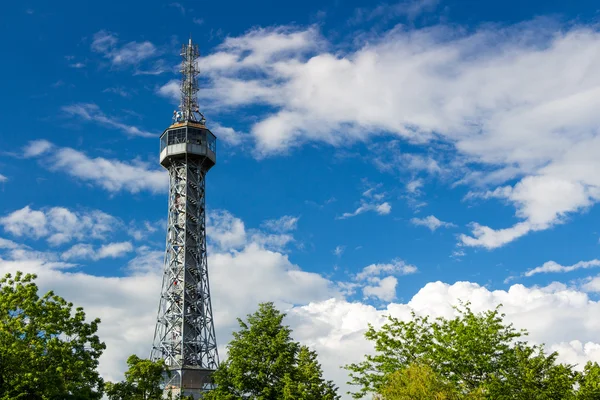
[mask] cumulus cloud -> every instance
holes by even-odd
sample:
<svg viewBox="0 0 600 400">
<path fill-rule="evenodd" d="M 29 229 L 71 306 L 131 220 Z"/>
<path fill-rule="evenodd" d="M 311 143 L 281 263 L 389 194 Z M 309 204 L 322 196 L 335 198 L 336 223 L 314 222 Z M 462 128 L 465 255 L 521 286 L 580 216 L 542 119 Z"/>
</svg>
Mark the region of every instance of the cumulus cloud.
<svg viewBox="0 0 600 400">
<path fill-rule="evenodd" d="M 209 244 L 221 251 L 225 249 L 238 251 L 241 248 L 249 241 L 261 248 L 275 250 L 283 250 L 290 243 L 294 241 L 293 236 L 286 231 L 295 229 L 296 221 L 293 220 L 294 217 L 285 216 L 278 220 L 266 221 L 263 225 L 267 230 L 275 231 L 275 233 L 253 229 L 247 230 L 243 221 L 224 210 L 216 210 L 209 213 L 207 217 L 207 235 L 209 240 Z"/>
<path fill-rule="evenodd" d="M 146 163 L 137 160 L 133 160 L 128 162 L 115 159 L 108 159 L 101 157 L 92 158 L 80 151 L 66 147 L 62 147 L 49 154 L 45 153 L 42 165 L 54 171 L 60 171 L 82 181 L 91 183 L 110 192 L 128 191 L 134 194 L 145 190 L 156 193 L 168 191 L 168 176 L 164 170 L 151 167 Z M 30 148 L 34 144 L 30 143 L 26 148 Z"/>
<path fill-rule="evenodd" d="M 373 297 L 382 301 L 393 301 L 396 297 L 396 288 L 398 281 L 396 276 L 412 274 L 417 272 L 417 268 L 399 259 L 395 259 L 391 263 L 383 264 L 372 264 L 365 267 L 359 273 L 354 276 L 354 280 L 357 282 L 356 287 L 362 287 L 362 292 L 365 298 Z M 384 277 L 379 277 L 382 275 L 388 275 Z"/>
<path fill-rule="evenodd" d="M 49 244 L 56 245 L 67 243 L 73 240 L 96 239 L 104 239 L 107 234 L 115 230 L 120 224 L 117 218 L 98 210 L 75 212 L 62 207 L 55 207 L 39 210 L 34 210 L 29 205 L 0 218 L 0 224 L 5 231 L 17 237 L 26 237 L 34 239 L 46 238 Z"/>
<path fill-rule="evenodd" d="M 398 281 L 396 277 L 392 276 L 388 276 L 384 278 L 374 278 L 370 281 L 376 285 L 368 285 L 363 288 L 363 295 L 366 297 L 374 297 L 380 300 L 385 301 L 393 301 L 396 297 L 396 288 Z"/>
<path fill-rule="evenodd" d="M 151 138 L 157 138 L 159 134 L 157 134 L 142 130 L 135 126 L 126 124 L 119 122 L 116 118 L 107 116 L 104 114 L 96 104 L 88 103 L 79 103 L 62 107 L 62 110 L 66 113 L 71 116 L 80 118 L 85 121 L 92 121 L 107 127 L 120 130 L 130 136 L 135 136 Z"/>
<path fill-rule="evenodd" d="M 202 58 L 200 63 L 209 80 L 209 87 L 201 92 L 216 107 L 243 107 L 255 104 L 269 105 L 250 128 L 258 155 L 266 156 L 285 152 L 309 142 L 319 142 L 341 147 L 358 141 L 370 142 L 375 136 L 398 137 L 412 145 L 435 147 L 441 143 L 454 151 L 461 161 L 455 165 L 449 159 L 444 165 L 428 154 L 405 152 L 397 157 L 400 162 L 430 174 L 449 168 L 466 175 L 462 183 L 500 185 L 511 179 L 517 180 L 504 199 L 514 206 L 519 220 L 514 226 L 495 228 L 474 222 L 471 234 L 460 236 L 461 243 L 466 246 L 497 248 L 529 233 L 549 228 L 596 203 L 600 197 L 600 178 L 593 173 L 600 165 L 596 155 L 600 147 L 600 137 L 596 128 L 600 123 L 600 117 L 596 112 L 600 103 L 600 74 L 593 66 L 599 63 L 600 34 L 592 28 L 584 26 L 560 27 L 554 21 L 538 20 L 501 28 L 483 27 L 474 31 L 441 25 L 414 30 L 399 26 L 367 41 L 357 41 L 340 51 L 320 35 L 316 27 L 255 29 L 242 36 L 226 39 L 214 53 Z"/>
<path fill-rule="evenodd" d="M 369 322 L 378 328 L 384 323 L 386 315 L 408 320 L 412 309 L 420 315 L 452 317 L 455 311 L 452 307 L 460 301 L 470 301 L 475 312 L 490 309 L 501 303 L 508 322 L 531 331 L 528 339 L 536 343 L 546 343 L 549 350 L 559 350 L 560 361 L 579 364 L 580 369 L 587 360 L 600 361 L 599 343 L 600 323 L 596 317 L 600 311 L 600 303 L 590 299 L 586 293 L 555 284 L 544 288 L 513 285 L 507 290 L 491 290 L 475 283 L 461 282 L 450 284 L 439 282 L 428 283 L 405 304 L 386 301 L 395 282 L 388 276 L 411 272 L 411 267 L 401 261 L 364 267 L 361 282 L 387 275 L 367 289 L 367 295 L 377 297 L 388 304 L 379 309 L 359 301 L 348 301 L 338 289 L 339 285 L 316 273 L 307 272 L 291 262 L 285 253 L 269 250 L 254 242 L 251 235 L 242 235 L 243 221 L 224 211 L 214 217 L 229 222 L 218 226 L 218 236 L 223 247 L 210 252 L 209 263 L 213 307 L 221 360 L 226 357 L 226 344 L 231 338 L 231 332 L 237 328 L 236 318 L 254 311 L 260 301 L 273 301 L 288 314 L 286 322 L 292 326 L 294 338 L 318 351 L 326 379 L 333 379 L 341 388 L 341 394 L 352 389 L 345 383 L 349 377 L 339 366 L 362 360 L 363 354 L 372 353 L 372 345 L 363 338 Z M 126 367 L 125 360 L 132 353 L 147 357 L 151 346 L 162 276 L 162 249 L 140 248 L 132 259 L 125 264 L 126 275 L 119 277 L 90 275 L 84 272 L 71 272 L 42 258 L 22 258 L 15 261 L 0 250 L 0 275 L 18 270 L 36 273 L 42 291 L 51 290 L 84 308 L 89 318 L 101 317 L 99 335 L 107 344 L 107 349 L 101 359 L 99 370 L 106 380 L 120 380 Z M 4 252 L 20 244 L 0 241 Z"/>
<path fill-rule="evenodd" d="M 457 226 L 453 223 L 441 221 L 433 215 L 428 216 L 423 218 L 413 218 L 410 220 L 412 224 L 419 226 L 424 226 L 431 230 L 432 232 L 436 230 L 441 227 L 449 228 Z"/>
</svg>

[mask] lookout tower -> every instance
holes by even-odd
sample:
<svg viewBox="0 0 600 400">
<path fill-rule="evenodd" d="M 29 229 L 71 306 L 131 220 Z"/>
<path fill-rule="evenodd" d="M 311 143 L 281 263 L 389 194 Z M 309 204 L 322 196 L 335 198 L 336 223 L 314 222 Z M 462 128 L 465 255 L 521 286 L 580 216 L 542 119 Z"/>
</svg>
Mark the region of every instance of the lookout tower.
<svg viewBox="0 0 600 400">
<path fill-rule="evenodd" d="M 199 69 L 197 64 L 198 48 L 190 39 L 188 45 L 183 45 L 181 51 L 182 61 L 181 102 L 178 110 L 173 112 L 173 122 L 160 137 L 160 163 L 169 173 L 168 221 L 164 272 L 158 312 L 151 356 L 153 360 L 163 359 L 171 373 L 171 377 L 165 379 L 165 391 L 177 395 L 193 395 L 196 399 L 202 397 L 202 393 L 212 388 L 211 374 L 217 368 L 219 363 L 210 294 L 206 246 L 205 178 L 207 173 L 216 163 L 216 138 L 206 126 L 206 120 L 199 110 L 197 98 Z"/>
</svg>

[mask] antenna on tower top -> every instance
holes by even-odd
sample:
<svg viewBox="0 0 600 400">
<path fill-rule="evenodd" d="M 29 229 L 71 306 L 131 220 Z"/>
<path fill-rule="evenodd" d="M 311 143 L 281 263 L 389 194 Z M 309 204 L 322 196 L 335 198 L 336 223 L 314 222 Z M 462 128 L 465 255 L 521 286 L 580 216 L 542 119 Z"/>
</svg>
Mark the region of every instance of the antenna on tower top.
<svg viewBox="0 0 600 400">
<path fill-rule="evenodd" d="M 203 115 L 199 110 L 197 95 L 199 88 L 198 82 L 199 68 L 197 64 L 197 60 L 199 56 L 198 46 L 192 43 L 191 34 L 188 44 L 182 46 L 181 54 L 182 58 L 181 71 L 182 75 L 181 86 L 181 102 L 179 108 L 180 113 L 177 117 L 184 121 L 191 121 L 205 124 L 205 119 Z"/>
</svg>

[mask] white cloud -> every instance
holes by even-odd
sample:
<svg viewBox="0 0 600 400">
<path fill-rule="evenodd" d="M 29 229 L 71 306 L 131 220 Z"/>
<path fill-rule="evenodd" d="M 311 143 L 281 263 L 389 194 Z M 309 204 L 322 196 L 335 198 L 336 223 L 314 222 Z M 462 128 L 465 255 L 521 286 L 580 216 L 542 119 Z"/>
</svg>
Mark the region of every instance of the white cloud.
<svg viewBox="0 0 600 400">
<path fill-rule="evenodd" d="M 414 179 L 409 182 L 406 186 L 406 190 L 411 194 L 419 194 L 419 189 L 423 187 L 423 180 L 421 179 Z"/>
<path fill-rule="evenodd" d="M 386 197 L 386 193 L 378 193 L 377 190 L 381 185 L 376 185 L 364 191 L 362 194 L 361 204 L 355 211 L 343 213 L 338 219 L 344 219 L 356 216 L 369 211 L 373 211 L 380 215 L 388 215 L 391 211 L 391 205 L 387 202 L 381 202 Z"/>
<path fill-rule="evenodd" d="M 210 124 L 210 129 L 217 137 L 217 139 L 222 140 L 226 143 L 233 146 L 238 145 L 242 143 L 245 137 L 244 133 L 237 131 L 230 127 L 223 126 L 218 123 Z"/>
<path fill-rule="evenodd" d="M 481 247 L 489 249 L 494 249 L 502 246 L 530 232 L 532 228 L 530 224 L 526 222 L 521 222 L 510 228 L 495 230 L 486 226 L 483 226 L 477 223 L 472 224 L 472 236 L 462 234 L 459 236 L 461 243 L 466 246 Z"/>
<path fill-rule="evenodd" d="M 452 223 L 442 221 L 437 218 L 433 215 L 422 218 L 413 218 L 410 220 L 412 224 L 419 226 L 424 226 L 431 230 L 432 232 L 436 230 L 441 227 L 449 228 L 457 226 Z"/>
<path fill-rule="evenodd" d="M 459 282 L 452 284 L 433 282 L 426 285 L 406 303 L 389 303 L 383 310 L 357 301 L 348 302 L 332 282 L 315 273 L 306 272 L 290 262 L 286 254 L 265 249 L 253 242 L 250 236 L 240 239 L 244 222 L 222 211 L 219 217 L 228 223 L 219 226 L 218 236 L 223 244 L 230 243 L 237 247 L 210 251 L 209 262 L 213 307 L 221 360 L 226 356 L 225 346 L 231 338 L 231 331 L 237 328 L 236 317 L 242 317 L 255 310 L 258 302 L 271 301 L 289 314 L 285 322 L 291 325 L 294 339 L 313 347 L 318 353 L 327 379 L 333 379 L 344 394 L 349 389 L 347 373 L 340 366 L 361 360 L 364 354 L 373 353 L 372 345 L 363 338 L 369 322 L 378 328 L 384 323 L 387 313 L 403 320 L 410 318 L 410 310 L 414 309 L 419 315 L 453 317 L 458 300 L 469 301 L 474 312 L 487 310 L 502 302 L 507 321 L 530 331 L 529 341 L 548 344 L 548 350 L 558 350 L 561 362 L 577 362 L 580 369 L 586 360 L 600 361 L 599 343 L 600 323 L 596 317 L 600 311 L 600 303 L 592 300 L 585 293 L 557 284 L 542 288 L 513 285 L 507 290 L 491 290 L 475 283 Z M 127 275 L 122 277 L 93 276 L 82 272 L 73 273 L 41 259 L 25 258 L 18 261 L 8 259 L 0 252 L 0 275 L 18 270 L 36 273 L 42 291 L 52 290 L 85 309 L 89 318 L 101 317 L 99 335 L 108 345 L 98 368 L 106 380 L 120 380 L 126 367 L 125 360 L 132 353 L 147 357 L 151 346 L 162 275 L 162 249 L 143 248 L 127 265 Z M 365 267 L 365 282 L 375 277 L 366 293 L 387 299 L 393 279 L 377 277 L 392 270 L 406 271 L 406 263 L 397 262 Z M 230 235 L 225 234 L 227 229 L 235 231 Z"/>
<path fill-rule="evenodd" d="M 147 190 L 155 193 L 166 192 L 168 188 L 168 177 L 164 169 L 152 168 L 146 163 L 136 160 L 126 162 L 115 159 L 108 159 L 101 157 L 91 158 L 84 153 L 68 147 L 56 148 L 57 149 L 42 160 L 42 165 L 54 171 L 61 171 L 83 181 L 92 183 L 110 192 L 128 191 L 134 193 Z M 31 142 L 26 149 L 32 147 Z"/>
<path fill-rule="evenodd" d="M 388 215 L 391 211 L 391 205 L 387 202 L 378 204 L 374 204 L 364 203 L 355 210 L 356 211 L 343 213 L 338 219 L 344 219 L 356 216 L 365 212 L 370 211 L 374 211 L 378 213 L 376 214 L 383 215 Z"/>
<path fill-rule="evenodd" d="M 281 251 L 290 243 L 294 241 L 293 236 L 285 232 L 285 230 L 295 229 L 295 222 L 287 220 L 288 216 L 282 217 L 284 219 L 268 221 L 264 227 L 271 230 L 278 229 L 273 233 L 256 230 L 251 230 L 247 231 L 242 220 L 223 210 L 216 210 L 209 213 L 207 217 L 207 235 L 210 245 L 215 246 L 215 250 L 220 251 L 238 251 L 248 243 L 252 243 L 260 248 L 277 251 Z"/>
<path fill-rule="evenodd" d="M 240 219 L 235 217 L 230 213 L 226 211 L 213 211 L 207 215 L 207 236 L 209 241 L 214 244 L 220 249 L 235 249 L 239 248 L 245 244 L 247 237 L 244 222 Z"/>
<path fill-rule="evenodd" d="M 388 276 L 384 278 L 374 278 L 371 282 L 376 285 L 368 285 L 363 288 L 363 294 L 366 298 L 370 297 L 374 297 L 382 301 L 393 301 L 396 297 L 396 288 L 398 281 L 394 276 Z"/>
<path fill-rule="evenodd" d="M 339 245 L 337 246 L 336 246 L 333 252 L 333 254 L 339 257 L 342 255 L 345 249 L 345 246 Z"/>
<path fill-rule="evenodd" d="M 142 61 L 158 54 L 156 47 L 150 41 L 138 42 L 130 42 L 119 47 L 117 45 L 119 40 L 115 34 L 105 31 L 100 31 L 93 35 L 93 40 L 91 45 L 91 49 L 96 52 L 101 53 L 110 60 L 112 65 L 118 67 L 118 66 L 137 65 Z"/>
<path fill-rule="evenodd" d="M 263 226 L 268 229 L 277 232 L 285 232 L 292 231 L 297 229 L 297 224 L 299 220 L 299 217 L 296 217 L 287 215 L 273 220 L 268 220 L 263 223 Z"/>
<path fill-rule="evenodd" d="M 103 245 L 96 249 L 91 244 L 76 244 L 66 251 L 62 253 L 61 258 L 65 260 L 82 260 L 89 259 L 97 261 L 106 258 L 118 258 L 123 256 L 132 251 L 133 251 L 133 245 L 129 242 L 116 242 Z"/>
<path fill-rule="evenodd" d="M 16 242 L 3 238 L 0 237 L 0 249 L 14 249 L 19 247 L 19 243 L 18 245 Z"/>
<path fill-rule="evenodd" d="M 0 218 L 0 223 L 5 231 L 17 237 L 28 237 L 34 239 L 46 238 L 49 244 L 56 245 L 67 243 L 73 240 L 98 239 L 103 239 L 117 228 L 120 223 L 115 217 L 97 210 L 82 212 L 74 212 L 62 207 L 57 207 L 41 210 L 34 210 L 27 206 Z"/>
<path fill-rule="evenodd" d="M 24 149 L 24 156 L 28 158 L 31 157 L 36 157 L 49 151 L 54 145 L 46 140 L 40 139 L 42 140 L 38 140 L 30 141 Z"/>
<path fill-rule="evenodd" d="M 9 179 L 5 176 L 1 174 L 0 175 L 0 183 L 7 182 L 8 180 Z"/>
<path fill-rule="evenodd" d="M 69 64 L 69 67 L 73 68 L 78 69 L 84 68 L 86 66 L 85 64 L 81 62 L 76 62 L 78 63 Z"/>
<path fill-rule="evenodd" d="M 79 103 L 62 107 L 62 110 L 71 116 L 80 118 L 86 121 L 92 121 L 111 128 L 120 130 L 130 136 L 135 136 L 151 138 L 156 138 L 160 135 L 154 133 L 142 130 L 136 126 L 124 124 L 116 119 L 105 115 L 96 104 L 86 103 Z"/>
<path fill-rule="evenodd" d="M 364 267 L 362 271 L 355 276 L 356 279 L 360 281 L 364 280 L 368 280 L 369 278 L 378 276 L 384 273 L 398 275 L 405 275 L 415 273 L 417 272 L 417 268 L 414 265 L 408 264 L 403 261 L 399 259 L 394 259 L 391 263 L 383 264 L 372 264 L 366 267 Z"/>
<path fill-rule="evenodd" d="M 474 31 L 445 26 L 436 26 L 418 30 L 408 30 L 401 26 L 346 47 L 347 51 L 326 51 L 332 47 L 314 28 L 285 28 L 254 30 L 243 36 L 228 39 L 213 53 L 201 59 L 202 67 L 210 80 L 210 87 L 202 91 L 215 107 L 266 104 L 271 111 L 259 115 L 250 130 L 258 154 L 264 156 L 284 152 L 308 142 L 319 142 L 341 147 L 358 141 L 371 142 L 374 135 L 399 137 L 413 145 L 435 147 L 440 142 L 455 151 L 461 162 L 454 165 L 447 159 L 442 167 L 439 160 L 420 154 L 404 156 L 406 164 L 431 174 L 447 166 L 466 176 L 463 182 L 500 185 L 511 179 L 519 179 L 505 199 L 515 207 L 519 223 L 499 229 L 474 223 L 472 234 L 461 236 L 463 245 L 491 248 L 499 247 L 531 232 L 547 229 L 596 203 L 600 197 L 600 177 L 592 172 L 600 169 L 600 162 L 596 156 L 600 150 L 600 116 L 596 111 L 600 105 L 600 72 L 593 68 L 600 60 L 600 33 L 588 26 L 559 27 L 553 20 L 537 20 L 503 28 L 482 27 Z"/>
<path fill-rule="evenodd" d="M 524 276 L 530 277 L 536 274 L 543 273 L 561 273 L 570 272 L 579 269 L 584 269 L 596 267 L 600 267 L 600 260 L 595 259 L 588 261 L 581 261 L 569 266 L 564 266 L 552 261 L 545 262 L 543 265 L 529 270 L 524 273 Z"/>
<path fill-rule="evenodd" d="M 592 277 L 588 278 L 584 284 L 582 285 L 582 289 L 588 292 L 600 293 L 600 276 L 596 276 L 598 277 Z"/>
<path fill-rule="evenodd" d="M 156 232 L 160 228 L 164 231 L 166 227 L 166 221 L 162 220 L 152 223 L 145 221 L 140 225 L 132 221 L 127 232 L 133 239 L 137 241 L 141 241 L 147 238 L 149 234 Z"/>
</svg>

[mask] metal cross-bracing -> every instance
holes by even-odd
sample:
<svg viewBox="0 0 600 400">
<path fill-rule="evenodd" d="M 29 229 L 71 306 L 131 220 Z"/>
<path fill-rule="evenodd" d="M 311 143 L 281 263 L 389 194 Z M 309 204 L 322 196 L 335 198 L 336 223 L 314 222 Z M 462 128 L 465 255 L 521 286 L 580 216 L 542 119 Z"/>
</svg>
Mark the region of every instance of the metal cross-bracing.
<svg viewBox="0 0 600 400">
<path fill-rule="evenodd" d="M 208 158 L 192 154 L 185 153 L 177 157 L 167 157 L 165 166 L 168 170 L 170 183 L 169 196 L 167 238 L 163 281 L 152 355 L 152 359 L 164 359 L 167 366 L 172 372 L 172 376 L 166 384 L 167 389 L 172 388 L 174 395 L 181 390 L 181 394 L 199 394 L 203 391 L 210 389 L 210 375 L 218 366 L 218 357 L 210 294 L 206 250 L 205 217 L 205 177 L 211 162 Z"/>
<path fill-rule="evenodd" d="M 182 114 L 182 120 L 202 122 L 204 118 L 200 112 L 197 100 L 197 94 L 199 90 L 198 81 L 199 69 L 197 64 L 197 60 L 199 56 L 198 46 L 192 43 L 191 38 L 188 44 L 182 46 L 181 54 L 182 58 L 181 69 L 182 78 L 181 83 L 181 97 L 180 110 Z"/>
</svg>

